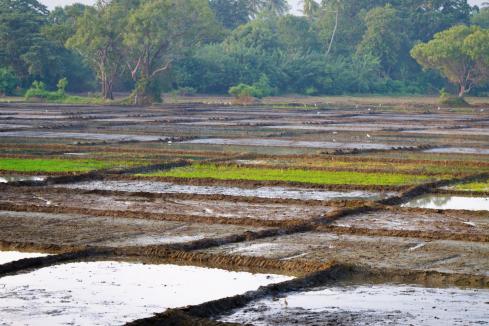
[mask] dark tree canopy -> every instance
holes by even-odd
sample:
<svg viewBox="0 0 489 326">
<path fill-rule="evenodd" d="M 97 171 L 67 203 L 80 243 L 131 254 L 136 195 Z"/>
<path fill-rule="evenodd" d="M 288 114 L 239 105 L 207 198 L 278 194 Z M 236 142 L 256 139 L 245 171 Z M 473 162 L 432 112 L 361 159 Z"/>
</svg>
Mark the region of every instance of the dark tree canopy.
<svg viewBox="0 0 489 326">
<path fill-rule="evenodd" d="M 41 81 L 51 89 L 56 89 L 57 81 L 66 77 L 69 91 L 92 91 L 98 84 L 102 96 L 110 99 L 115 90 L 133 92 L 132 102 L 144 103 L 158 99 L 161 92 L 182 89 L 198 92 L 227 94 L 230 87 L 242 84 L 244 90 L 264 85 L 274 93 L 329 94 L 370 93 L 383 94 L 418 94 L 435 93 L 444 87 L 454 92 L 453 78 L 448 78 L 445 69 L 425 69 L 428 65 L 418 55 L 415 61 L 409 54 L 417 44 L 430 42 L 435 36 L 456 26 L 479 27 L 481 32 L 470 38 L 471 55 L 478 68 L 487 66 L 482 43 L 488 39 L 483 29 L 489 28 L 489 9 L 473 7 L 465 0 L 308 0 L 302 2 L 303 16 L 290 15 L 287 0 L 98 0 L 95 6 L 71 5 L 49 11 L 36 0 L 0 0 L 0 68 L 11 93 L 13 80 L 25 89 L 35 80 Z M 472 94 L 482 94 L 489 91 L 489 87 L 482 77 L 470 85 Z"/>
</svg>

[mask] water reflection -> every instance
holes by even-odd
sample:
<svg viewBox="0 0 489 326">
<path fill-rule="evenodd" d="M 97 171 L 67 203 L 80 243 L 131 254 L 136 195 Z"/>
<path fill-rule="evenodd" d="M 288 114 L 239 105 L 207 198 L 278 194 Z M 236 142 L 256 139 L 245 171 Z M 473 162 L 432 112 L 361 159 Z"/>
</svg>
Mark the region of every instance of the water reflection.
<svg viewBox="0 0 489 326">
<path fill-rule="evenodd" d="M 405 204 L 401 207 L 423 208 L 430 209 L 441 209 L 470 210 L 474 211 L 485 210 L 489 210 L 489 197 L 466 197 L 462 196 L 440 195 L 427 195 L 420 197 L 416 198 Z"/>
<path fill-rule="evenodd" d="M 41 182 L 46 180 L 46 177 L 42 176 L 0 176 L 0 183 L 9 183 L 25 181 Z"/>
</svg>

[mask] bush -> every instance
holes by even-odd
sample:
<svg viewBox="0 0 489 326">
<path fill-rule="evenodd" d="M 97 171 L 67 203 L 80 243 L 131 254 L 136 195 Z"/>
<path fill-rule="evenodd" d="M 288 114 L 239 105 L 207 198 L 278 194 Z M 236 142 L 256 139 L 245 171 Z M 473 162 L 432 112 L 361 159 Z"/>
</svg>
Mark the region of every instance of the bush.
<svg viewBox="0 0 489 326">
<path fill-rule="evenodd" d="M 467 103 L 463 97 L 454 96 L 449 93 L 444 89 L 443 88 L 440 92 L 440 96 L 439 100 L 440 104 L 445 105 L 451 107 L 469 107 L 470 105 L 471 104 Z"/>
<path fill-rule="evenodd" d="M 18 80 L 12 71 L 6 68 L 0 68 L 0 95 L 13 95 L 16 88 L 19 82 Z"/>
<path fill-rule="evenodd" d="M 59 80 L 57 84 L 57 91 L 52 91 L 46 90 L 45 84 L 41 81 L 34 81 L 31 87 L 25 94 L 25 98 L 28 99 L 36 98 L 51 101 L 58 101 L 64 99 L 66 96 L 65 90 L 68 85 L 68 82 L 66 78 L 62 78 L 64 79 Z"/>
<path fill-rule="evenodd" d="M 252 85 L 248 85 L 242 83 L 236 86 L 231 87 L 228 93 L 234 96 L 238 99 L 255 98 L 261 98 L 273 95 L 277 92 L 272 86 L 271 88 L 269 80 L 266 75 L 262 75 L 259 80 Z"/>
</svg>

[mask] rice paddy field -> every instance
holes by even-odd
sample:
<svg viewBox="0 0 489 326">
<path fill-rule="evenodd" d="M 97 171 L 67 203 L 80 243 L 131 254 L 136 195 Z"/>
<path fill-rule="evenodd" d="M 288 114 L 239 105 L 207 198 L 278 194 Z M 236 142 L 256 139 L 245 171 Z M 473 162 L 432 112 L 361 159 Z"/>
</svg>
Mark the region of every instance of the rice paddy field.
<svg viewBox="0 0 489 326">
<path fill-rule="evenodd" d="M 482 99 L 473 102 L 474 106 L 460 109 L 441 108 L 429 98 L 274 98 L 249 106 L 227 105 L 228 99 L 194 97 L 150 107 L 48 105 L 17 102 L 0 104 L 0 325 L 410 325 L 489 325 L 489 105 Z"/>
</svg>

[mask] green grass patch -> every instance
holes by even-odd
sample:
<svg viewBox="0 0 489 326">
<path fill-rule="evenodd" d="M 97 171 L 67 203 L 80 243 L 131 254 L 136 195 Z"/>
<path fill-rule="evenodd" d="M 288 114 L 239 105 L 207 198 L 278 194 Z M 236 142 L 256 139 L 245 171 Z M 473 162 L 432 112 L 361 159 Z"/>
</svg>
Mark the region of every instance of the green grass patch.
<svg viewBox="0 0 489 326">
<path fill-rule="evenodd" d="M 489 191 L 489 180 L 488 180 L 484 182 L 483 181 L 468 183 L 463 184 L 459 184 L 453 187 L 456 190 L 466 191 L 481 192 L 485 192 Z"/>
<path fill-rule="evenodd" d="M 266 181 L 277 181 L 298 182 L 314 184 L 333 185 L 347 184 L 350 185 L 371 185 L 392 186 L 413 184 L 417 184 L 433 180 L 429 176 L 421 175 L 386 173 L 339 172 L 333 171 L 321 171 L 294 169 L 266 169 L 239 167 L 230 165 L 195 164 L 191 166 L 178 168 L 167 171 L 163 171 L 142 175 L 147 176 L 187 178 L 205 178 L 223 180 L 243 180 Z"/>
<path fill-rule="evenodd" d="M 116 161 L 106 161 L 89 159 L 83 160 L 44 159 L 32 159 L 10 158 L 0 158 L 0 170 L 16 172 L 44 172 L 48 173 L 67 172 L 87 172 L 95 170 L 114 168 L 121 168 L 135 166 L 136 162 Z"/>
</svg>

